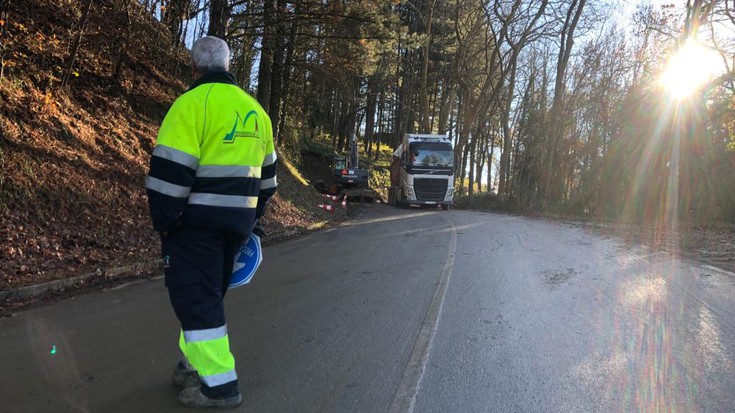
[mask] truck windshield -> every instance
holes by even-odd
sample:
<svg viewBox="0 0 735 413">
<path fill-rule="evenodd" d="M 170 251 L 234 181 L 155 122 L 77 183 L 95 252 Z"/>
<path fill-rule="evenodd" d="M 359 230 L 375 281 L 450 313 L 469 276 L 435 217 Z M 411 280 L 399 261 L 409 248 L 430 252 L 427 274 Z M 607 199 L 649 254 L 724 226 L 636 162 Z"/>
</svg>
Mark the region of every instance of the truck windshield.
<svg viewBox="0 0 735 413">
<path fill-rule="evenodd" d="M 419 142 L 410 144 L 409 157 L 409 161 L 412 166 L 419 167 L 453 167 L 453 152 L 450 144 L 442 143 L 435 143 Z"/>
</svg>

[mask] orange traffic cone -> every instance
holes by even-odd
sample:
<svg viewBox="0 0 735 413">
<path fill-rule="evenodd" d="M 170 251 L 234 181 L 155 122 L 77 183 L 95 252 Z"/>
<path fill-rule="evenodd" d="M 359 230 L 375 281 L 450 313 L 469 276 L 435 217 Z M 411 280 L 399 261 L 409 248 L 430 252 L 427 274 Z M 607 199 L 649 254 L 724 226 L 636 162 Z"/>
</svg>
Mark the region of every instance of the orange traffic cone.
<svg viewBox="0 0 735 413">
<path fill-rule="evenodd" d="M 335 209 L 332 205 L 319 204 L 318 207 L 323 209 L 331 213 L 334 213 Z"/>
</svg>

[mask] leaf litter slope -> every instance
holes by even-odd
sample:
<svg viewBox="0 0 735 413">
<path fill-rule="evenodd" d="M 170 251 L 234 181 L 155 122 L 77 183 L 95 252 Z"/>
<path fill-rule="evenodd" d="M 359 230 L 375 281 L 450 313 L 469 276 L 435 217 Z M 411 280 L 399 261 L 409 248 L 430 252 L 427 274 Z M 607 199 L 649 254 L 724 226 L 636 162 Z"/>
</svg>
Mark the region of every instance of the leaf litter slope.
<svg viewBox="0 0 735 413">
<path fill-rule="evenodd" d="M 110 1 L 93 7 L 69 88 L 63 91 L 59 87 L 72 38 L 81 15 L 80 6 L 69 2 L 43 2 L 39 0 L 21 0 L 13 3 L 6 26 L 8 31 L 1 40 L 11 56 L 0 84 L 0 271 L 0 292 L 95 272 L 102 277 L 108 269 L 159 258 L 158 236 L 151 229 L 143 182 L 158 127 L 172 101 L 184 91 L 189 80 L 174 74 L 186 72 L 187 56 L 185 51 L 171 52 L 165 29 L 139 11 L 132 12 L 136 34 L 124 45 L 119 44 L 110 28 L 125 27 L 125 15 Z M 326 221 L 344 218 L 343 212 L 331 215 L 315 207 L 322 199 L 313 189 L 294 177 L 295 169 L 280 167 L 279 172 L 279 191 L 270 204 L 264 227 L 270 234 L 270 242 L 298 234 Z M 113 68 L 123 52 L 122 74 L 116 79 Z M 116 279 L 141 275 L 120 273 Z"/>
</svg>

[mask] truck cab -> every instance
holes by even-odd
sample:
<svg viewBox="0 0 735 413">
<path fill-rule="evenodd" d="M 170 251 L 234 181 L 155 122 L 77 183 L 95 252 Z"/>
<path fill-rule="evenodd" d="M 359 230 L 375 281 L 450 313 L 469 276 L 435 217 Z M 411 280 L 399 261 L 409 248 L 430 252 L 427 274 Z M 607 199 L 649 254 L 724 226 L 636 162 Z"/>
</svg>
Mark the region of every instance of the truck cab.
<svg viewBox="0 0 735 413">
<path fill-rule="evenodd" d="M 389 203 L 399 206 L 422 205 L 438 205 L 447 210 L 453 201 L 454 187 L 454 155 L 452 141 L 445 135 L 421 134 L 406 134 L 394 155 L 394 159 L 391 168 L 391 187 L 389 191 Z"/>
</svg>

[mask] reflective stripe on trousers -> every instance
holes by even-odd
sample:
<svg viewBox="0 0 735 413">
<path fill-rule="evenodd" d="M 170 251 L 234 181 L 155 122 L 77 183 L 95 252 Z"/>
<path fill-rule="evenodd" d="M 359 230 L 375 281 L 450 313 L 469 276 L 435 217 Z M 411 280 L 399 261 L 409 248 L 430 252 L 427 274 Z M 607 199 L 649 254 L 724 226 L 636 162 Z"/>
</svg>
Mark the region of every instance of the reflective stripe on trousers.
<svg viewBox="0 0 735 413">
<path fill-rule="evenodd" d="M 219 386 L 237 380 L 234 357 L 230 351 L 226 326 L 204 330 L 181 331 L 179 345 L 186 358 L 193 368 L 197 370 L 201 381 L 209 387 Z"/>
</svg>

